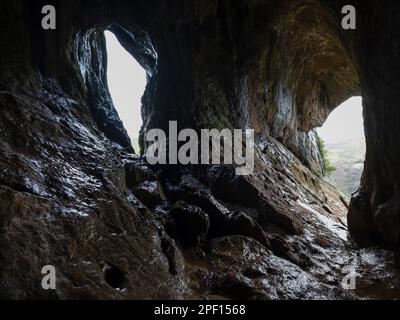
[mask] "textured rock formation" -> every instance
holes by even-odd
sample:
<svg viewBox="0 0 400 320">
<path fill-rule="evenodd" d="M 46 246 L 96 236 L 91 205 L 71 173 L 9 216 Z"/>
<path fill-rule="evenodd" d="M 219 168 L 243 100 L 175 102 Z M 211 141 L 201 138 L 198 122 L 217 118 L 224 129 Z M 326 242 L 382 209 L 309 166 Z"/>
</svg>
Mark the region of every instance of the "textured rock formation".
<svg viewBox="0 0 400 320">
<path fill-rule="evenodd" d="M 369 242 L 375 238 L 388 245 L 399 247 L 400 241 L 399 180 L 399 174 L 398 165 L 400 157 L 399 149 L 396 147 L 400 129 L 399 122 L 398 102 L 400 98 L 400 93 L 397 87 L 397 80 L 400 74 L 399 55 L 399 23 L 398 14 L 400 7 L 399 2 L 391 1 L 380 3 L 371 1 L 360 9 L 359 25 L 362 32 L 358 32 L 355 40 L 362 85 L 362 94 L 364 98 L 364 115 L 367 149 L 365 168 L 362 180 L 360 192 L 353 198 L 349 216 L 349 225 L 353 234 L 363 242 Z M 370 47 L 370 42 L 374 42 L 374 46 Z"/>
<path fill-rule="evenodd" d="M 395 84 L 399 73 L 398 3 L 394 1 L 363 1 L 358 4 L 358 31 L 343 31 L 340 27 L 342 1 L 315 0 L 215 1 L 121 1 L 52 1 L 57 9 L 57 29 L 45 31 L 41 27 L 43 1 L 1 1 L 0 70 L 0 298 L 186 299 L 191 298 L 390 298 L 399 297 L 399 275 L 390 252 L 376 249 L 358 249 L 347 237 L 346 208 L 339 193 L 320 179 L 323 171 L 313 129 L 323 123 L 330 111 L 347 98 L 361 92 L 364 98 L 367 146 L 366 169 L 359 194 L 352 199 L 349 217 L 350 228 L 358 240 L 379 238 L 392 245 L 398 245 L 400 228 L 397 189 L 399 153 L 395 145 L 399 128 L 395 104 L 399 99 Z M 153 128 L 167 128 L 169 120 L 177 120 L 180 128 L 254 128 L 256 135 L 256 171 L 248 177 L 235 176 L 232 168 L 221 166 L 180 167 L 176 166 L 150 166 L 132 151 L 127 134 L 112 104 L 105 77 L 107 64 L 103 33 L 106 28 L 114 32 L 121 43 L 147 71 L 148 83 L 142 102 L 143 127 L 140 143 L 144 146 L 143 134 Z M 355 292 L 341 289 L 342 267 L 353 265 L 364 276 Z M 41 290 L 41 268 L 49 263 L 57 269 L 57 291 Z"/>
</svg>

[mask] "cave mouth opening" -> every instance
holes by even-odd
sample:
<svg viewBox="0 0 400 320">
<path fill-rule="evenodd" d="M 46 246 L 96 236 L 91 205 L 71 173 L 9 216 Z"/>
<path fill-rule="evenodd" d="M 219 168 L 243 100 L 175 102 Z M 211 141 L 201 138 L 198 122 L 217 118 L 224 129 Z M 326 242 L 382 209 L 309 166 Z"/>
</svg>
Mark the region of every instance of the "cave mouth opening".
<svg viewBox="0 0 400 320">
<path fill-rule="evenodd" d="M 354 96 L 344 102 L 335 109 L 329 116 L 321 128 L 317 128 L 318 138 L 318 144 L 324 159 L 325 173 L 324 179 L 349 198 L 359 187 L 361 177 L 364 167 L 366 148 L 362 108 L 362 97 L 358 96 Z"/>
<path fill-rule="evenodd" d="M 110 31 L 104 31 L 106 41 L 107 61 L 107 78 L 108 88 L 115 108 L 131 140 L 131 142 L 136 154 L 140 154 L 139 139 L 139 133 L 143 123 L 141 112 L 141 99 L 144 93 L 147 82 L 146 76 L 146 72 L 136 60 L 120 43 L 115 35 Z"/>
</svg>

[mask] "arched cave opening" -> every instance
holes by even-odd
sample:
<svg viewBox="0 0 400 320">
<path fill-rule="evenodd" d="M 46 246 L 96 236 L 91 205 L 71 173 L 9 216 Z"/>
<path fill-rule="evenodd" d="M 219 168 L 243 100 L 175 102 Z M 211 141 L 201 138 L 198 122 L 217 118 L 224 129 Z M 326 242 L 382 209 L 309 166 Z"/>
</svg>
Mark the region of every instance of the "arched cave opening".
<svg viewBox="0 0 400 320">
<path fill-rule="evenodd" d="M 318 138 L 318 144 L 324 161 L 325 173 L 325 180 L 331 184 L 344 194 L 348 199 L 359 187 L 360 181 L 364 167 L 366 147 L 362 109 L 362 97 L 355 96 L 350 98 L 338 106 L 329 116 L 321 128 L 317 128 Z"/>
<path fill-rule="evenodd" d="M 139 137 L 139 132 L 143 123 L 141 113 L 141 99 L 145 90 L 146 84 L 146 72 L 130 53 L 120 44 L 116 36 L 110 31 L 105 31 L 107 58 L 107 76 L 108 88 L 112 98 L 113 103 L 124 126 L 127 131 L 133 147 L 136 153 L 140 154 L 140 149 L 138 141 Z"/>
<path fill-rule="evenodd" d="M 146 299 L 162 300 L 183 299 L 333 299 L 399 299 L 400 187 L 399 111 L 400 92 L 395 85 L 398 75 L 399 1 L 354 1 L 357 12 L 357 30 L 343 30 L 341 1 L 315 0 L 277 1 L 170 1 L 104 1 L 55 1 L 57 28 L 42 29 L 41 1 L 18 1 L 1 7 L 4 36 L 0 38 L 0 108 L 0 228 L 1 259 L 0 297 L 11 299 Z M 155 128 L 167 131 L 169 121 L 179 122 L 179 128 L 210 129 L 255 129 L 253 173 L 238 176 L 230 165 L 152 165 L 133 155 L 129 135 L 135 141 L 142 116 L 143 120 L 139 139 L 144 150 L 147 132 Z M 321 159 L 313 130 L 324 123 L 329 113 L 347 98 L 363 93 L 365 127 L 368 153 L 360 189 L 347 204 L 335 188 L 322 180 Z M 118 91 L 126 85 L 128 94 L 138 87 L 123 61 L 109 54 L 109 68 L 114 61 L 120 65 L 115 86 L 105 73 L 107 56 L 104 29 L 116 35 L 116 48 L 126 54 L 130 64 L 136 60 L 146 71 L 148 84 L 141 104 L 139 92 L 136 105 L 130 95 L 127 104 L 119 103 Z M 39 267 L 54 263 L 58 281 L 56 291 L 41 290 Z M 342 134 L 345 120 L 334 124 L 334 133 Z M 338 107 L 326 124 L 342 109 Z M 349 127 L 355 126 L 351 115 Z"/>
</svg>

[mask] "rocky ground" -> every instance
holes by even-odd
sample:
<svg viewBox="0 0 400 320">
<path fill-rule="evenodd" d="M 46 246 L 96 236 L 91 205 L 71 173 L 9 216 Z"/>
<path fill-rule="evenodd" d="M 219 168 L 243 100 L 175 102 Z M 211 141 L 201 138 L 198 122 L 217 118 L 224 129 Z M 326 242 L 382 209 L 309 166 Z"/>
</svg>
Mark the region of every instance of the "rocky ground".
<svg viewBox="0 0 400 320">
<path fill-rule="evenodd" d="M 341 27 L 341 9 L 347 2 L 340 0 L 196 1 L 128 0 L 53 1 L 59 15 L 56 30 L 44 30 L 41 26 L 43 1 L 14 0 L 0 2 L 0 111 L 0 299 L 146 299 L 234 298 L 257 299 L 324 299 L 399 298 L 399 257 L 396 252 L 375 248 L 376 244 L 398 248 L 400 236 L 398 182 L 399 90 L 394 84 L 398 78 L 399 26 L 397 1 L 357 1 L 357 30 L 344 31 Z M 142 102 L 143 125 L 138 143 L 144 149 L 146 132 L 154 128 L 167 129 L 169 120 L 179 122 L 179 128 L 254 128 L 257 154 L 254 173 L 246 177 L 235 176 L 232 167 L 210 166 L 193 167 L 149 166 L 134 153 L 128 136 L 112 103 L 107 84 L 104 30 L 112 31 L 124 47 L 146 70 L 148 83 Z M 322 161 L 312 129 L 321 125 L 332 110 L 349 96 L 363 95 L 367 156 L 360 192 L 354 196 L 349 206 L 336 190 L 322 180 Z M 42 289 L 42 267 L 50 264 L 56 268 L 57 290 Z M 349 265 L 359 274 L 355 290 L 344 290 L 341 284 Z M 368 249 L 358 247 L 347 234 L 346 211 L 352 237 Z"/>
<path fill-rule="evenodd" d="M 337 192 L 308 169 L 280 143 L 272 138 L 258 141 L 255 173 L 247 177 L 235 176 L 233 167 L 207 166 L 198 168 L 180 167 L 149 167 L 140 156 L 130 154 L 89 128 L 81 116 L 75 117 L 81 106 L 76 101 L 42 91 L 43 96 L 33 97 L 28 94 L 2 91 L 0 95 L 3 114 L 0 129 L 2 136 L 0 162 L 2 166 L 0 195 L 1 199 L 1 296 L 17 298 L 115 298 L 290 299 L 399 298 L 399 272 L 395 267 L 392 253 L 379 248 L 359 249 L 348 237 L 346 222 L 346 202 Z M 49 293 L 40 289 L 40 269 L 46 263 L 57 267 L 57 290 Z M 344 290 L 341 285 L 343 267 L 352 265 L 362 277 L 357 280 L 356 290 Z M 63 119 L 59 116 L 60 106 L 70 106 L 69 117 Z M 8 130 L 29 122 L 29 133 Z"/>
</svg>

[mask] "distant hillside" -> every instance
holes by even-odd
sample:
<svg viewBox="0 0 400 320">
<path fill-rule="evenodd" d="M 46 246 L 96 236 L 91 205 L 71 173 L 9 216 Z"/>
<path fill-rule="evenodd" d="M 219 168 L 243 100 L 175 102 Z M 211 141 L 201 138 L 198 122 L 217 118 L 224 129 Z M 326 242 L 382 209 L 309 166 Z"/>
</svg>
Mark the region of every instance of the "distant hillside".
<svg viewBox="0 0 400 320">
<path fill-rule="evenodd" d="M 331 175 L 326 177 L 326 180 L 348 196 L 357 190 L 363 170 L 366 148 L 364 138 L 352 139 L 332 142 L 333 141 L 325 141 L 326 148 L 328 151 L 329 158 L 331 163 L 336 169 Z"/>
</svg>

